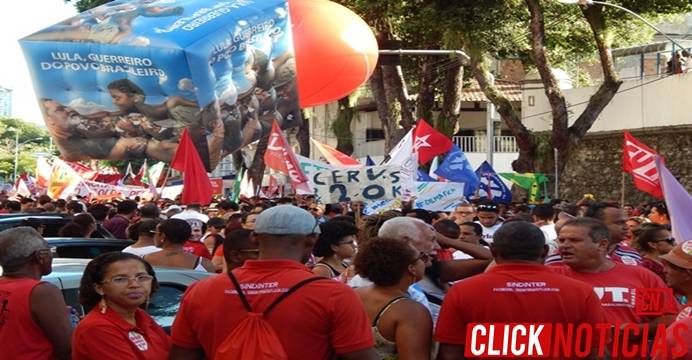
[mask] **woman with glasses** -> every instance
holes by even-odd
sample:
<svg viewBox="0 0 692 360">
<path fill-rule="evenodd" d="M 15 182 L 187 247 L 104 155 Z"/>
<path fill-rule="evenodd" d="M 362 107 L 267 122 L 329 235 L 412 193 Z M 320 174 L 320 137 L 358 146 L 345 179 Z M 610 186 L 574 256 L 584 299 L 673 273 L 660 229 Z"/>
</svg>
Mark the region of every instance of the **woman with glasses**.
<svg viewBox="0 0 692 360">
<path fill-rule="evenodd" d="M 428 254 L 419 251 L 409 243 L 398 239 L 380 238 L 373 238 L 360 248 L 354 262 L 357 273 L 373 282 L 374 286 L 354 289 L 358 294 L 371 321 L 372 331 L 375 342 L 375 347 L 381 359 L 430 359 L 432 339 L 432 319 L 430 313 L 424 306 L 408 298 L 408 287 L 421 280 L 425 273 L 426 263 L 430 260 Z"/>
<path fill-rule="evenodd" d="M 78 325 L 73 336 L 72 349 L 72 360 L 101 359 L 145 359 L 149 360 L 168 359 L 172 342 L 166 333 L 141 307 L 146 307 L 152 294 L 159 288 L 153 268 L 139 256 L 127 253 L 112 252 L 100 255 L 88 263 L 80 283 L 80 302 L 88 314 Z"/>
<path fill-rule="evenodd" d="M 670 232 L 667 227 L 662 225 L 651 223 L 642 226 L 636 237 L 636 245 L 642 256 L 642 265 L 655 273 L 665 281 L 664 268 L 663 263 L 659 257 L 670 252 L 674 245 L 674 240 Z"/>
<path fill-rule="evenodd" d="M 314 255 L 322 258 L 312 267 L 312 272 L 317 275 L 332 278 L 337 278 L 348 269 L 348 264 L 346 260 L 350 259 L 355 255 L 356 249 L 356 236 L 358 233 L 358 228 L 351 223 L 344 221 L 329 221 L 320 225 L 321 232 L 317 240 L 313 250 Z"/>
</svg>

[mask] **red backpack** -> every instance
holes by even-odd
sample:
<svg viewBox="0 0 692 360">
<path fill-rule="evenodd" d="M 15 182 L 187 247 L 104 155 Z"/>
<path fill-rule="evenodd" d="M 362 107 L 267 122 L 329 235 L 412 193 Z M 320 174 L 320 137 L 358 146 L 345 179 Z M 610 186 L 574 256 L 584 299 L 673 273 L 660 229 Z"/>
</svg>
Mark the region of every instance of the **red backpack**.
<svg viewBox="0 0 692 360">
<path fill-rule="evenodd" d="M 324 279 L 324 277 L 314 277 L 303 280 L 297 283 L 271 303 L 264 312 L 254 312 L 242 290 L 236 277 L 229 270 L 228 274 L 248 314 L 233 330 L 218 347 L 214 356 L 214 360 L 286 360 L 288 357 L 282 344 L 274 329 L 265 319 L 272 309 L 291 294 L 303 286 L 311 282 Z"/>
</svg>

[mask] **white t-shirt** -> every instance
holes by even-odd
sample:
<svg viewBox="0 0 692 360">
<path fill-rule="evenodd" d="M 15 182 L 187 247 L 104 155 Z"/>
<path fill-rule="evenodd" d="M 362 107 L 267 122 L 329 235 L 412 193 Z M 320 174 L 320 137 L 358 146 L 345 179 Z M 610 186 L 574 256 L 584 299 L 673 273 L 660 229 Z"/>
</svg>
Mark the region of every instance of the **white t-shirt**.
<svg viewBox="0 0 692 360">
<path fill-rule="evenodd" d="M 492 244 L 493 242 L 493 237 L 495 232 L 501 227 L 503 223 L 501 222 L 497 222 L 496 224 L 490 227 L 485 227 L 485 226 L 481 224 L 481 225 L 483 231 L 482 235 L 482 239 L 488 243 L 488 244 Z M 480 223 L 481 222 L 477 221 L 475 222 L 480 224 Z"/>
<path fill-rule="evenodd" d="M 152 245 L 152 246 L 139 247 L 135 247 L 129 246 L 122 250 L 122 252 L 126 253 L 130 253 L 138 256 L 143 257 L 146 255 L 156 252 L 161 251 L 161 250 L 162 249 Z"/>
</svg>

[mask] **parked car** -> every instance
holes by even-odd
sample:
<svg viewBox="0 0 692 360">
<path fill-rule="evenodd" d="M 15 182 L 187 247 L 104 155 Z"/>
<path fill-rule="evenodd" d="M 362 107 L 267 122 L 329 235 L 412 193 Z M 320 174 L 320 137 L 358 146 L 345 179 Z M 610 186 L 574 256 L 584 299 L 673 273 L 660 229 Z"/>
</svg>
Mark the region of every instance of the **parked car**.
<svg viewBox="0 0 692 360">
<path fill-rule="evenodd" d="M 68 258 L 91 259 L 103 253 L 117 251 L 121 251 L 126 247 L 134 243 L 132 240 L 118 239 L 108 238 L 110 239 L 98 238 L 45 238 L 50 247 L 56 247 L 55 258 Z"/>
<path fill-rule="evenodd" d="M 43 237 L 58 237 L 59 229 L 71 221 L 71 215 L 54 213 L 13 213 L 11 214 L 4 214 L 0 215 L 0 231 L 14 227 L 21 226 L 24 220 L 31 218 L 40 220 L 43 225 L 44 223 Z M 92 234 L 92 238 L 114 238 L 113 234 L 99 224 L 95 232 Z"/>
<path fill-rule="evenodd" d="M 147 311 L 164 329 L 169 330 L 177 313 L 182 296 L 189 285 L 198 280 L 215 275 L 211 273 L 175 268 L 162 268 L 156 267 L 155 271 L 160 287 L 150 300 Z M 43 281 L 48 281 L 60 288 L 67 304 L 75 309 L 81 317 L 92 309 L 84 309 L 79 303 L 79 286 L 82 275 L 89 259 L 73 259 L 55 258 L 53 262 L 53 273 L 43 277 Z"/>
</svg>

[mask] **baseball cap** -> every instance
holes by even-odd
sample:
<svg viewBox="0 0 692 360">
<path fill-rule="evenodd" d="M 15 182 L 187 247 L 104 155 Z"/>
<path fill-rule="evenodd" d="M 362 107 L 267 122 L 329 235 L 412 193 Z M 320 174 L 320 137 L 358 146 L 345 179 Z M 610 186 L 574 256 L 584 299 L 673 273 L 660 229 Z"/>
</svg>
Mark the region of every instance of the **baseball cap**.
<svg viewBox="0 0 692 360">
<path fill-rule="evenodd" d="M 291 205 L 279 205 L 262 211 L 256 218 L 254 232 L 258 234 L 285 235 L 303 235 L 320 234 L 320 230 L 317 219 L 304 209 Z"/>
<path fill-rule="evenodd" d="M 687 240 L 673 247 L 673 249 L 667 254 L 659 256 L 660 258 L 665 260 L 672 264 L 681 268 L 692 270 L 692 240 Z"/>
</svg>

